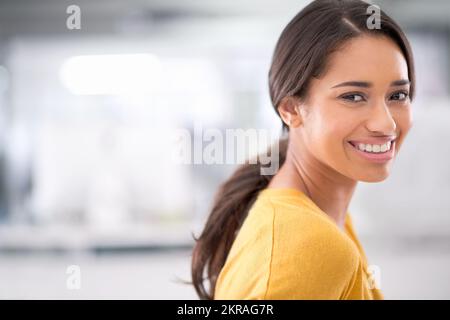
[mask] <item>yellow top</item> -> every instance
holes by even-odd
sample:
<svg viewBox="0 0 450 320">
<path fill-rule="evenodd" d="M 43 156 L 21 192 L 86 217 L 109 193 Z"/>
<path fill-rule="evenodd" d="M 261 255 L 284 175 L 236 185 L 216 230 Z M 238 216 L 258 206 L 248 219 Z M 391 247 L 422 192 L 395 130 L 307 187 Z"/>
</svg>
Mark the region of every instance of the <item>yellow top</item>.
<svg viewBox="0 0 450 320">
<path fill-rule="evenodd" d="M 353 228 L 350 215 L 347 211 L 345 223 L 345 232 L 305 194 L 299 190 L 287 188 L 280 189 L 266 188 L 261 191 L 239 231 L 217 280 L 215 291 L 215 299 L 221 300 L 230 299 L 272 300 L 281 299 L 385 299 L 376 285 L 368 270 L 367 258 Z"/>
</svg>

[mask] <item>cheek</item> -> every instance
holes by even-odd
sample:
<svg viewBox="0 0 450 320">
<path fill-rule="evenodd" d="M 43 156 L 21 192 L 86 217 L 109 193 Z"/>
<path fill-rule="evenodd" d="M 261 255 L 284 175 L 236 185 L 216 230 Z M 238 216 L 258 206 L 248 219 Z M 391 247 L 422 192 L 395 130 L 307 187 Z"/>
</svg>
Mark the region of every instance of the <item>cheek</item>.
<svg viewBox="0 0 450 320">
<path fill-rule="evenodd" d="M 397 131 L 399 132 L 399 136 L 397 146 L 397 151 L 406 137 L 410 129 L 412 128 L 413 124 L 413 119 L 411 109 L 408 107 L 404 109 L 399 111 L 394 114 L 394 119 L 396 123 L 397 127 Z"/>
<path fill-rule="evenodd" d="M 315 153 L 328 162 L 341 159 L 344 155 L 345 142 L 348 138 L 351 131 L 353 121 L 351 115 L 347 113 L 333 112 L 328 112 L 319 114 L 314 124 L 313 145 L 316 152 Z"/>
<path fill-rule="evenodd" d="M 413 124 L 413 120 L 412 113 L 410 108 L 408 108 L 408 109 L 400 113 L 399 119 L 399 124 L 400 130 L 406 134 L 411 128 Z"/>
</svg>

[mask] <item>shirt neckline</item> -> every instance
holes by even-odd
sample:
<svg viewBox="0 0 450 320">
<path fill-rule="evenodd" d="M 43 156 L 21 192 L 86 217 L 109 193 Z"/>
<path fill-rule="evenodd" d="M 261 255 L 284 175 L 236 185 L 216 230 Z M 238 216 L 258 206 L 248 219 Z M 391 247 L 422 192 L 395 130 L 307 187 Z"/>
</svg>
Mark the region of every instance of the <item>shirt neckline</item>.
<svg viewBox="0 0 450 320">
<path fill-rule="evenodd" d="M 331 217 L 326 213 L 307 195 L 302 191 L 298 189 L 283 187 L 285 188 L 267 188 L 263 189 L 260 193 L 261 196 L 292 197 L 298 198 L 302 198 L 309 207 L 319 214 L 325 217 L 329 221 L 335 225 L 341 232 L 348 233 L 348 229 L 351 221 L 351 216 L 348 210 L 345 217 L 344 224 L 345 231 L 341 229 Z"/>
</svg>

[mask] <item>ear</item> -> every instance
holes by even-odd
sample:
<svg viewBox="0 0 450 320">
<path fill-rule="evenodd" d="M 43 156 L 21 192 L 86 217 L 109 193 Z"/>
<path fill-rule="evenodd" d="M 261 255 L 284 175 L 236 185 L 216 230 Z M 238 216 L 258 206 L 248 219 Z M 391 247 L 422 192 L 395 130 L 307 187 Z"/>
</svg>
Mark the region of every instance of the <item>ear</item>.
<svg viewBox="0 0 450 320">
<path fill-rule="evenodd" d="M 288 96 L 283 98 L 279 104 L 278 109 L 280 115 L 283 121 L 287 125 L 291 128 L 295 128 L 299 126 L 304 123 L 303 113 L 301 113 L 301 104 L 300 100 L 296 97 L 292 96 Z"/>
</svg>

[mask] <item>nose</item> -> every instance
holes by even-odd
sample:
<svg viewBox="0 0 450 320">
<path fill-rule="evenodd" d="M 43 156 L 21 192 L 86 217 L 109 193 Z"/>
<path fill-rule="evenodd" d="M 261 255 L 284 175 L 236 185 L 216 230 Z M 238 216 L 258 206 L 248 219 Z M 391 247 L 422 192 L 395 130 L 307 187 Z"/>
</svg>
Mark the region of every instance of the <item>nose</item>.
<svg viewBox="0 0 450 320">
<path fill-rule="evenodd" d="M 372 132 L 377 132 L 384 135 L 395 135 L 396 131 L 396 122 L 393 117 L 390 111 L 388 106 L 383 102 L 374 105 L 369 116 L 367 123 L 367 129 Z"/>
</svg>

